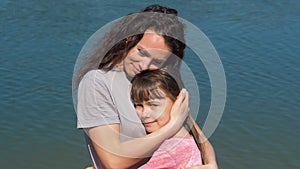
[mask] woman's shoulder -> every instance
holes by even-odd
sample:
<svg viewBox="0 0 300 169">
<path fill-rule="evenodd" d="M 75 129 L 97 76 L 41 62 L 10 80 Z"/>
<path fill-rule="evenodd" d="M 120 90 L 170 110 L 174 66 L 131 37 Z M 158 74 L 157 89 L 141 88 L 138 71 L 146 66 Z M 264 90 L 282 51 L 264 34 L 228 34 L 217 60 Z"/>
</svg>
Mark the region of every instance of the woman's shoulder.
<svg viewBox="0 0 300 169">
<path fill-rule="evenodd" d="M 97 69 L 93 70 L 91 70 L 84 75 L 80 83 L 83 83 L 88 84 L 93 83 L 96 85 L 102 85 L 109 86 L 113 83 L 117 81 L 123 81 L 123 80 L 125 76 L 124 76 L 124 72 L 116 70 L 110 70 L 108 71 Z"/>
<path fill-rule="evenodd" d="M 86 73 L 83 77 L 82 80 L 91 80 L 91 79 L 93 80 L 101 78 L 103 78 L 105 73 L 107 73 L 102 70 L 96 69 L 92 70 L 91 70 Z"/>
<path fill-rule="evenodd" d="M 106 81 L 105 79 L 104 72 L 102 70 L 98 70 L 96 68 L 95 70 L 91 70 L 86 73 L 81 80 L 79 85 L 89 84 L 102 83 Z"/>
<path fill-rule="evenodd" d="M 94 69 L 89 71 L 82 77 L 87 78 L 94 77 L 95 75 L 100 74 L 104 74 L 104 71 L 103 71 L 99 69 Z"/>
</svg>

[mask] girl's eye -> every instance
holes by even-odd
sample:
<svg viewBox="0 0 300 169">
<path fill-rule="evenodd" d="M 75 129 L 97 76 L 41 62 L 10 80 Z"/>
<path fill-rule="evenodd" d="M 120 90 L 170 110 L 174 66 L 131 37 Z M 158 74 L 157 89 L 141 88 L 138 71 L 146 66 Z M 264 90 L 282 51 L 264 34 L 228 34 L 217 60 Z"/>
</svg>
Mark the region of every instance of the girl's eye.
<svg viewBox="0 0 300 169">
<path fill-rule="evenodd" d="M 134 106 L 136 108 L 143 108 L 143 105 L 138 103 L 135 103 Z"/>
<path fill-rule="evenodd" d="M 137 112 L 143 112 L 144 108 L 145 107 L 141 104 L 134 104 L 134 106 Z"/>
<path fill-rule="evenodd" d="M 153 103 L 151 103 L 150 106 L 155 107 L 159 106 L 159 104 Z"/>
</svg>

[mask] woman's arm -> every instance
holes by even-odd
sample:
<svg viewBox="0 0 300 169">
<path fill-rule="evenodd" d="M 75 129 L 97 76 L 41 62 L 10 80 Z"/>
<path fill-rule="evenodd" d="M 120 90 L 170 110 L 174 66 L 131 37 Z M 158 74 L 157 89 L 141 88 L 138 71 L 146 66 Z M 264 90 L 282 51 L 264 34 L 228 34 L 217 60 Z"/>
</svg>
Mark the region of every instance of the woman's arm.
<svg viewBox="0 0 300 169">
<path fill-rule="evenodd" d="M 199 134 L 199 135 L 201 142 L 201 152 L 204 164 L 204 166 L 200 166 L 199 169 L 206 169 L 204 168 L 211 169 L 218 169 L 217 163 L 216 160 L 215 153 L 213 147 L 204 134 L 195 121 L 193 120 L 194 125 L 196 129 Z"/>
<path fill-rule="evenodd" d="M 142 159 L 151 155 L 159 146 L 164 140 L 174 135 L 181 127 L 188 114 L 189 109 L 188 102 L 188 94 L 185 89 L 184 89 L 177 98 L 172 108 L 171 113 L 171 119 L 165 126 L 154 132 L 141 138 L 137 138 L 129 141 L 123 142 L 120 141 L 120 124 L 114 124 L 96 127 L 89 129 L 89 136 L 90 136 L 97 153 L 101 161 L 106 168 L 127 168 L 138 162 Z"/>
</svg>

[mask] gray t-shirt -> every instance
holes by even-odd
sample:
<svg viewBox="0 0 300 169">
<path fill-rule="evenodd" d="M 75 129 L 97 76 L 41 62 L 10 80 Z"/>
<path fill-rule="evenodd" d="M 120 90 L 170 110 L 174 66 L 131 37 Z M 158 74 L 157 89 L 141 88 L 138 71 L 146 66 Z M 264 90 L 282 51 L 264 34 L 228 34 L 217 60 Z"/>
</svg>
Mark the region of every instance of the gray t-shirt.
<svg viewBox="0 0 300 169">
<path fill-rule="evenodd" d="M 87 73 L 83 78 L 80 83 L 78 90 L 78 94 L 77 117 L 78 118 L 77 125 L 78 128 L 89 128 L 103 125 L 116 124 L 120 124 L 120 137 L 121 141 L 125 141 L 131 139 L 141 137 L 146 135 L 145 129 L 141 123 L 139 118 L 130 99 L 130 95 L 131 83 L 127 78 L 125 72 L 117 69 L 114 69 L 107 72 L 100 70 L 92 70 Z"/>
</svg>

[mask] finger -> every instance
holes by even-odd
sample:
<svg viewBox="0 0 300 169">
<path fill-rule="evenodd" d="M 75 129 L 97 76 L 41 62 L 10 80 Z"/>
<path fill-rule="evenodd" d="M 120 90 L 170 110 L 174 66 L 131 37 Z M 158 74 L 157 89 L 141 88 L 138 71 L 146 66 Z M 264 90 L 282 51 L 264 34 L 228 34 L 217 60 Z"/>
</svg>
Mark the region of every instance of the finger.
<svg viewBox="0 0 300 169">
<path fill-rule="evenodd" d="M 185 98 L 185 93 L 187 92 L 183 89 L 182 89 L 176 99 L 174 103 L 174 105 L 177 105 L 178 106 L 182 104 Z"/>
<path fill-rule="evenodd" d="M 189 95 L 188 91 L 185 90 L 184 95 L 184 102 L 190 103 L 189 102 Z"/>
<path fill-rule="evenodd" d="M 183 88 L 180 92 L 180 93 L 177 98 L 179 104 L 180 102 L 180 104 L 183 103 L 186 98 L 186 93 L 187 93 L 186 89 Z"/>
<path fill-rule="evenodd" d="M 179 95 L 184 96 L 187 92 L 188 91 L 184 88 L 182 88 Z"/>
<path fill-rule="evenodd" d="M 189 94 L 186 90 L 185 92 L 184 96 L 185 95 L 184 99 L 182 103 L 184 110 L 186 113 L 187 115 L 189 111 Z"/>
</svg>

